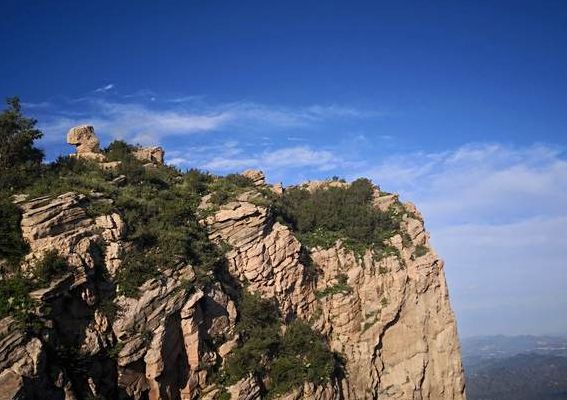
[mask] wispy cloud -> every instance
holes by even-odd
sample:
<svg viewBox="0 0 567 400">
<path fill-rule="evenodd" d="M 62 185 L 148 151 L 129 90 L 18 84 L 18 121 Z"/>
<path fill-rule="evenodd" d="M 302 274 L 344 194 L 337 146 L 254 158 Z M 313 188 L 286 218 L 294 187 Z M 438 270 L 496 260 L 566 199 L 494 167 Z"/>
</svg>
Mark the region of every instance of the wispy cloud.
<svg viewBox="0 0 567 400">
<path fill-rule="evenodd" d="M 93 91 L 96 93 L 103 93 L 107 92 L 111 90 L 115 87 L 115 85 L 111 83 L 110 83 L 106 85 L 98 88 Z"/>
<path fill-rule="evenodd" d="M 202 96 L 189 96 L 161 99 L 153 92 L 146 90 L 123 96 L 105 94 L 114 88 L 114 84 L 109 84 L 95 90 L 99 95 L 87 96 L 76 99 L 58 99 L 42 112 L 41 127 L 46 134 L 46 140 L 61 140 L 63 133 L 74 125 L 87 123 L 94 125 L 96 130 L 106 137 L 127 139 L 141 144 L 158 143 L 165 137 L 226 130 L 254 132 L 258 133 L 272 130 L 302 129 L 336 120 L 342 120 L 379 117 L 379 113 L 334 105 L 315 105 L 303 107 L 289 107 L 242 101 L 223 103 L 207 103 Z"/>
<path fill-rule="evenodd" d="M 255 154 L 242 154 L 242 151 L 235 151 L 231 148 L 227 148 L 225 152 L 221 155 L 208 160 L 201 165 L 202 168 L 218 171 L 234 171 L 246 168 L 259 168 L 281 176 L 281 170 L 295 169 L 308 167 L 316 169 L 320 171 L 326 171 L 334 169 L 338 167 L 342 160 L 332 152 L 327 150 L 319 150 L 313 149 L 307 146 L 291 147 L 281 148 L 274 150 L 268 150 Z"/>
<path fill-rule="evenodd" d="M 551 214 L 567 210 L 567 162 L 562 158 L 559 150 L 541 145 L 517 148 L 494 144 L 478 144 L 464 146 L 453 151 L 434 153 L 417 153 L 389 158 L 376 167 L 366 172 L 378 182 L 407 194 L 420 202 L 421 207 L 438 221 L 459 219 L 462 221 L 484 219 L 496 221 L 529 215 Z"/>
</svg>

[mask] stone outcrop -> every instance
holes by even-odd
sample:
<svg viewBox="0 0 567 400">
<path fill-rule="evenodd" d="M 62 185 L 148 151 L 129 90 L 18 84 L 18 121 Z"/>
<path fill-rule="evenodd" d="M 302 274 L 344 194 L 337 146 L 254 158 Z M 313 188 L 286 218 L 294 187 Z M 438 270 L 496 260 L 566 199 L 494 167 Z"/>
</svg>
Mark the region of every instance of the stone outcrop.
<svg viewBox="0 0 567 400">
<path fill-rule="evenodd" d="M 232 250 L 227 253 L 230 273 L 243 282 L 247 282 L 249 291 L 259 293 L 266 297 L 274 297 L 278 300 L 283 316 L 290 316 L 295 315 L 306 318 L 310 315 L 311 305 L 315 300 L 309 273 L 301 261 L 301 245 L 291 232 L 289 228 L 278 223 L 272 224 L 268 217 L 268 211 L 265 207 L 257 206 L 247 201 L 231 202 L 221 207 L 220 211 L 208 218 L 205 222 L 209 227 L 211 239 L 224 241 L 230 245 Z"/>
<path fill-rule="evenodd" d="M 143 162 L 147 162 L 157 164 L 164 164 L 164 157 L 165 153 L 162 147 L 152 146 L 150 147 L 144 147 L 134 150 L 133 154 L 135 158 Z"/>
<path fill-rule="evenodd" d="M 318 289 L 322 290 L 334 284 L 338 273 L 346 274 L 351 292 L 330 295 L 322 299 L 321 318 L 314 324 L 330 338 L 331 346 L 346 356 L 349 373 L 345 398 L 440 399 L 464 399 L 464 380 L 460 358 L 455 319 L 450 307 L 443 271 L 443 265 L 428 244 L 422 221 L 406 216 L 403 223 L 404 229 L 411 237 L 411 246 L 403 247 L 401 236 L 395 236 L 390 242 L 400 251 L 400 257 L 393 255 L 376 261 L 369 252 L 362 258 L 357 258 L 352 252 L 346 251 L 339 242 L 334 248 L 314 251 L 312 255 L 315 263 L 322 267 L 323 277 L 318 283 Z M 415 257 L 415 246 L 424 246 L 429 250 L 421 257 Z"/>
<path fill-rule="evenodd" d="M 240 340 L 235 328 L 239 313 L 235 287 L 242 286 L 263 297 L 275 299 L 285 321 L 301 317 L 324 336 L 333 350 L 343 354 L 345 373 L 322 385 L 307 383 L 281 396 L 279 400 L 360 400 L 364 399 L 465 400 L 464 384 L 455 319 L 451 310 L 442 262 L 431 247 L 420 212 L 410 203 L 400 204 L 396 195 L 385 194 L 376 187 L 373 205 L 384 211 L 395 206 L 401 216 L 401 232 L 388 240 L 393 251 L 382 257 L 369 250 L 362 256 L 351 251 L 339 241 L 330 249 L 305 249 L 288 226 L 275 221 L 269 208 L 261 204 L 254 190 L 241 194 L 236 200 L 215 209 L 204 199 L 201 206 L 206 213 L 201 222 L 211 240 L 228 245 L 226 278 L 199 287 L 194 267 L 185 263 L 159 269 L 160 275 L 141 284 L 138 297 L 121 296 L 116 278 L 124 266 L 125 255 L 130 245 L 126 240 L 127 226 L 118 212 L 93 217 L 86 211 L 90 202 L 109 202 L 103 195 L 68 193 L 31 199 L 20 196 L 16 201 L 22 211 L 21 230 L 30 247 L 29 267 L 48 250 L 57 249 L 72 269 L 46 286 L 29 294 L 36 302 L 41 325 L 35 335 L 27 334 L 11 316 L 0 320 L 0 399 L 38 398 L 71 399 L 91 398 L 158 399 L 218 399 L 227 390 L 233 400 L 261 400 L 265 383 L 251 376 L 227 388 L 220 388 L 213 376 Z M 307 190 L 348 185 L 341 181 L 307 183 Z M 265 187 L 265 177 L 258 170 L 246 174 L 259 186 Z M 350 290 L 328 291 L 342 281 Z"/>
<path fill-rule="evenodd" d="M 43 390 L 37 390 L 31 385 L 24 385 L 25 380 L 32 381 L 35 385 L 40 386 L 43 382 L 38 378 L 45 370 L 45 357 L 43 353 L 42 343 L 37 337 L 27 341 L 26 335 L 15 320 L 10 317 L 6 317 L 0 321 L 0 399 L 5 400 L 19 398 L 31 398 L 34 396 L 40 396 Z M 43 394 L 48 394 L 44 390 Z"/>
<path fill-rule="evenodd" d="M 67 138 L 67 143 L 76 146 L 76 156 L 79 157 L 101 162 L 105 160 L 105 158 L 100 149 L 100 143 L 95 133 L 93 126 L 87 125 L 81 125 L 72 128 L 68 131 Z"/>
<path fill-rule="evenodd" d="M 336 180 L 314 180 L 303 183 L 299 186 L 311 192 L 313 192 L 319 189 L 323 189 L 331 187 L 344 188 L 348 186 L 347 182 Z"/>
<path fill-rule="evenodd" d="M 107 161 L 106 157 L 102 152 L 100 148 L 100 142 L 95 133 L 94 127 L 90 125 L 81 125 L 72 128 L 68 131 L 67 138 L 67 143 L 76 146 L 76 150 L 75 157 L 82 158 L 98 162 L 102 169 L 115 169 L 120 165 L 120 161 Z M 164 162 L 164 157 L 165 153 L 162 147 L 154 146 L 148 147 L 137 147 L 132 153 L 135 158 L 141 161 L 154 165 L 162 165 Z"/>
<path fill-rule="evenodd" d="M 256 186 L 261 186 L 265 184 L 265 176 L 263 172 L 259 170 L 251 169 L 249 169 L 242 172 L 241 175 L 245 177 L 250 179 Z"/>
</svg>

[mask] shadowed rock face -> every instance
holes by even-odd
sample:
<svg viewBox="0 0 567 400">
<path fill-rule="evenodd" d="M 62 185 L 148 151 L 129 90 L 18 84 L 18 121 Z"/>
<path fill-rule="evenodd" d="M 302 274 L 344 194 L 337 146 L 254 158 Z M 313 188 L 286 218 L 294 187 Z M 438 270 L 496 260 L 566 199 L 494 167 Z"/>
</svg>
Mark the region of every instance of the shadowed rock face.
<svg viewBox="0 0 567 400">
<path fill-rule="evenodd" d="M 143 283 L 139 299 L 116 295 L 113 289 L 114 278 L 121 267 L 127 246 L 124 235 L 128 228 L 118 213 L 91 218 L 85 211 L 83 194 L 67 193 L 60 196 L 21 200 L 23 234 L 31 248 L 30 261 L 47 249 L 56 248 L 72 267 L 67 276 L 32 294 L 38 303 L 51 309 L 44 314 L 47 337 L 28 336 L 10 316 L 0 322 L 0 399 L 32 398 L 79 399 L 88 397 L 138 399 L 217 399 L 222 390 L 211 381 L 211 372 L 222 363 L 236 345 L 235 326 L 239 311 L 232 292 L 224 285 L 215 282 L 205 290 L 185 290 L 197 278 L 192 265 L 179 265 Z M 332 349 L 344 354 L 346 374 L 324 385 L 304 384 L 279 399 L 356 400 L 366 399 L 465 400 L 464 384 L 455 319 L 451 309 L 441 261 L 430 246 L 421 215 L 411 203 L 403 204 L 402 231 L 408 237 L 394 236 L 389 243 L 400 253 L 377 260 L 369 251 L 361 258 L 338 242 L 329 249 L 314 248 L 309 255 L 313 265 L 307 265 L 301 244 L 289 228 L 273 220 L 268 208 L 255 204 L 253 194 L 245 193 L 201 221 L 212 240 L 226 242 L 231 246 L 226 255 L 228 278 L 267 298 L 275 298 L 284 319 L 303 318 L 326 337 Z M 250 377 L 228 388 L 232 400 L 262 399 L 261 383 Z M 350 291 L 320 296 L 326 289 L 336 284 L 339 274 L 344 274 Z M 375 207 L 387 209 L 397 199 L 379 195 L 376 187 Z M 74 356 L 58 354 L 57 349 L 61 343 L 76 349 Z M 113 317 L 104 311 L 109 305 L 117 311 Z M 256 174 L 255 182 L 265 186 L 264 178 Z"/>
</svg>

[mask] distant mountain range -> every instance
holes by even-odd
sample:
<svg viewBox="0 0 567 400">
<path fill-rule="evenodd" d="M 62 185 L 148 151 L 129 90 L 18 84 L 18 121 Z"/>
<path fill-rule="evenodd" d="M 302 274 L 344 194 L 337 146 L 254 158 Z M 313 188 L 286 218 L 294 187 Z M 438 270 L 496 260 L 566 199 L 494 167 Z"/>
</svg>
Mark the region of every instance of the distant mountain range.
<svg viewBox="0 0 567 400">
<path fill-rule="evenodd" d="M 467 385 L 467 400 L 558 400 L 567 399 L 567 337 L 537 336 L 481 336 L 462 340 L 462 353 Z"/>
</svg>

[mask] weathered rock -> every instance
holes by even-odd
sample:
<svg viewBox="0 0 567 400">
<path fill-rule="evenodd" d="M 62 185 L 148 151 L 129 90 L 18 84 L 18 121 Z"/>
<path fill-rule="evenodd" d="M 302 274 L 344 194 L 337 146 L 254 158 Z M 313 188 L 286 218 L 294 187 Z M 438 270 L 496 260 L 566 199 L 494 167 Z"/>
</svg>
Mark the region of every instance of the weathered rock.
<svg viewBox="0 0 567 400">
<path fill-rule="evenodd" d="M 265 177 L 264 173 L 260 170 L 249 169 L 242 172 L 241 175 L 249 179 L 257 186 L 261 186 L 265 184 Z"/>
<path fill-rule="evenodd" d="M 387 211 L 390 207 L 398 202 L 398 194 L 388 194 L 380 193 L 378 190 L 374 195 L 373 202 L 374 206 L 382 211 Z"/>
<path fill-rule="evenodd" d="M 0 321 L 0 400 L 10 400 L 24 398 L 38 398 L 42 395 L 49 397 L 55 393 L 47 386 L 46 377 L 46 356 L 41 341 L 36 338 L 29 338 L 22 330 L 19 324 L 9 316 Z"/>
<path fill-rule="evenodd" d="M 261 399 L 261 389 L 258 383 L 254 377 L 250 377 L 240 381 L 227 389 L 230 394 L 232 399 L 239 400 L 257 400 Z"/>
<path fill-rule="evenodd" d="M 272 224 L 268 218 L 267 209 L 244 201 L 225 204 L 220 211 L 206 220 L 210 230 L 210 237 L 214 240 L 222 240 L 228 243 L 233 249 L 227 253 L 230 273 L 243 282 L 248 282 L 248 290 L 259 293 L 267 297 L 275 297 L 284 316 L 298 315 L 307 318 L 311 310 L 311 305 L 315 300 L 309 273 L 306 267 L 300 261 L 300 255 L 301 245 L 288 228 L 278 223 Z"/>
<path fill-rule="evenodd" d="M 100 143 L 95 133 L 93 126 L 87 125 L 82 125 L 71 128 L 68 132 L 67 137 L 67 143 L 76 146 L 76 156 L 79 157 L 101 162 L 105 160 L 104 154 L 102 155 L 99 147 Z"/>
<path fill-rule="evenodd" d="M 283 185 L 280 183 L 276 184 L 275 184 L 270 187 L 273 192 L 277 195 L 279 196 L 283 195 L 284 191 Z"/>
<path fill-rule="evenodd" d="M 160 164 L 160 165 L 164 163 L 164 155 L 165 153 L 162 147 L 154 146 L 149 147 L 143 147 L 136 149 L 133 153 L 134 157 L 143 162 L 149 162 L 155 164 Z"/>
<path fill-rule="evenodd" d="M 410 236 L 413 244 L 408 248 L 403 248 L 401 238 L 391 241 L 398 246 L 401 259 L 391 255 L 376 262 L 370 253 L 360 260 L 339 244 L 328 250 L 318 250 L 312 253 L 313 260 L 321 269 L 324 275 L 318 283 L 319 290 L 332 285 L 338 273 L 347 274 L 351 292 L 331 295 L 322 299 L 321 316 L 315 325 L 330 338 L 331 347 L 346 356 L 349 375 L 344 396 L 350 399 L 374 398 L 411 399 L 464 399 L 464 384 L 455 319 L 450 306 L 441 262 L 427 244 L 427 236 L 420 221 L 412 218 L 406 218 L 403 227 Z M 414 260 L 413 253 L 417 244 L 428 246 L 430 251 L 424 256 Z"/>
<path fill-rule="evenodd" d="M 322 189 L 333 187 L 342 188 L 348 187 L 348 183 L 343 181 L 335 180 L 326 180 L 322 181 L 316 180 L 312 180 L 314 181 L 309 181 L 300 185 L 300 187 L 304 188 L 310 192 L 313 192 L 317 190 Z"/>
</svg>

